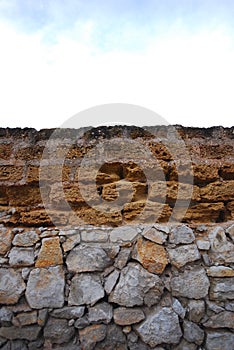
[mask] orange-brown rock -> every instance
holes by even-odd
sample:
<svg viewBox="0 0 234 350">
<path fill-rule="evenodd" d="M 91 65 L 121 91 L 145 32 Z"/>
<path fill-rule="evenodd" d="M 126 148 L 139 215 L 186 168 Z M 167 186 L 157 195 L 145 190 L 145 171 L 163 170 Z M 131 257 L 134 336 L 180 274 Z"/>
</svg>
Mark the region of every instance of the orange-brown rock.
<svg viewBox="0 0 234 350">
<path fill-rule="evenodd" d="M 190 222 L 198 223 L 199 222 L 205 223 L 212 222 L 216 222 L 219 218 L 221 213 L 224 211 L 225 207 L 223 202 L 219 202 L 217 203 L 203 203 L 192 205 L 189 207 L 185 215 L 183 221 Z M 175 213 L 174 211 L 174 219 L 177 220 L 181 217 L 180 210 L 179 210 Z M 180 209 L 183 210 L 183 208 Z"/>
<path fill-rule="evenodd" d="M 173 160 L 173 157 L 168 148 L 161 142 L 150 141 L 148 144 L 149 149 L 150 149 L 153 154 L 157 159 L 161 159 L 167 161 Z"/>
<path fill-rule="evenodd" d="M 217 182 L 211 183 L 206 186 L 201 188 L 200 191 L 201 199 L 204 201 L 208 202 L 212 202 L 227 201 L 234 200 L 234 180 L 230 180 L 230 181 Z"/>
<path fill-rule="evenodd" d="M 196 184 L 211 182 L 215 181 L 219 179 L 219 173 L 220 163 L 216 161 L 209 161 L 205 163 L 200 163 L 196 164 L 196 163 L 193 164 L 194 182 Z"/>
<path fill-rule="evenodd" d="M 4 205 L 4 206 L 9 204 L 9 199 L 7 195 L 6 194 L 6 188 L 2 186 L 0 188 L 0 205 Z"/>
<path fill-rule="evenodd" d="M 74 214 L 69 221 L 69 224 L 74 225 L 83 225 L 85 224 L 94 225 L 94 222 L 96 226 L 104 225 L 117 226 L 121 225 L 123 220 L 122 217 L 121 213 L 119 211 L 109 212 L 110 213 L 103 211 L 102 212 L 90 207 L 86 206 L 81 206 L 83 207 L 75 207 L 73 208 L 75 216 Z"/>
<path fill-rule="evenodd" d="M 137 182 L 130 182 L 122 180 L 115 183 L 109 184 L 104 185 L 102 191 L 102 197 L 104 200 L 111 201 L 116 200 L 118 197 L 123 198 L 123 204 L 129 202 L 130 199 L 131 201 L 131 196 L 133 202 L 144 199 L 143 200 L 147 198 L 147 187 L 145 183 Z"/>
<path fill-rule="evenodd" d="M 161 181 L 159 181 L 152 184 L 149 190 L 149 199 L 152 201 L 162 201 L 166 199 L 170 201 L 183 200 L 188 200 L 199 201 L 200 199 L 200 195 L 198 186 L 193 186 L 192 184 L 184 183 L 179 183 L 175 181 L 174 182 L 170 181 L 165 182 Z"/>
<path fill-rule="evenodd" d="M 74 166 L 72 167 L 73 178 L 75 182 L 89 183 L 90 182 L 96 182 L 97 185 L 102 185 L 113 182 L 118 181 L 121 179 L 119 172 L 120 165 L 115 163 L 111 163 L 110 165 L 109 163 L 109 168 L 104 169 L 106 168 L 101 167 L 99 170 L 95 168 L 95 166 L 91 164 L 88 166 L 82 166 L 82 170 L 81 172 L 81 167 L 80 165 Z M 113 165 L 113 169 L 111 171 L 111 169 L 112 164 Z"/>
<path fill-rule="evenodd" d="M 19 212 L 20 217 L 18 221 L 21 224 L 27 226 L 49 226 L 53 225 L 52 221 L 47 212 L 45 209 L 41 209 L 37 210 L 25 211 Z M 62 223 L 63 222 L 65 225 L 67 222 L 68 221 L 64 218 L 64 214 L 62 213 L 58 213 L 58 217 L 60 217 Z"/>
<path fill-rule="evenodd" d="M 199 128 L 169 127 L 165 126 L 157 127 L 147 127 L 146 131 L 140 128 L 122 126 L 114 127 L 100 127 L 90 130 L 83 135 L 81 130 L 64 129 L 58 130 L 54 139 L 60 145 L 51 153 L 53 162 L 40 170 L 40 160 L 45 146 L 54 130 L 14 129 L 0 129 L 0 210 L 2 214 L 0 221 L 9 224 L 20 224 L 24 226 L 37 225 L 53 225 L 52 219 L 47 215 L 40 197 L 39 180 L 39 171 L 44 182 L 43 192 L 51 195 L 48 200 L 52 206 L 53 215 L 60 224 L 66 225 L 71 218 L 66 207 L 61 205 L 61 193 L 56 192 L 57 182 L 62 180 L 66 201 L 78 215 L 72 216 L 72 221 L 104 225 L 116 226 L 123 222 L 130 223 L 134 220 L 142 221 L 141 214 L 144 210 L 146 202 L 150 202 L 146 208 L 148 222 L 158 221 L 162 222 L 168 220 L 176 202 L 183 207 L 185 201 L 191 200 L 191 204 L 184 218 L 185 222 L 205 222 L 226 221 L 234 218 L 234 171 L 233 128 L 216 127 L 207 129 Z M 109 201 L 109 205 L 116 199 L 123 195 L 123 210 L 117 213 L 99 212 L 89 207 L 79 191 L 79 187 L 82 182 L 92 197 L 91 181 L 96 187 L 93 203 Z M 97 144 L 112 139 L 121 141 L 113 144 L 113 154 L 109 154 L 107 160 L 105 151 L 100 153 L 100 169 L 96 169 L 92 162 L 85 167 L 82 161 L 84 156 L 90 154 Z M 184 149 L 171 132 L 174 128 L 181 136 L 189 153 L 189 158 L 185 156 Z M 132 145 L 130 158 L 126 161 L 119 156 L 127 153 L 124 140 L 129 140 Z M 128 204 L 128 180 L 133 187 L 133 200 Z M 152 159 L 144 159 L 145 151 L 151 151 Z M 62 173 L 59 165 L 64 158 Z M 191 188 L 194 175 L 193 193 L 191 196 Z M 182 190 L 178 192 L 178 179 Z M 179 216 L 178 212 L 174 214 L 175 221 Z M 166 205 L 162 208 L 162 204 L 166 199 Z M 151 186 L 152 180 L 156 184 Z M 81 174 L 81 164 L 83 170 Z"/>
<path fill-rule="evenodd" d="M 9 159 L 12 153 L 13 144 L 11 143 L 6 144 L 2 143 L 4 144 L 0 144 L 0 159 L 4 159 L 5 160 Z"/>
<path fill-rule="evenodd" d="M 94 147 L 91 145 L 71 145 L 71 146 L 67 148 L 67 152 L 65 158 L 66 159 L 78 159 L 84 157 L 85 153 L 86 154 Z M 59 158 L 63 157 L 64 155 L 64 148 L 61 144 L 61 146 L 58 146 L 56 150 L 56 157 Z"/>
<path fill-rule="evenodd" d="M 94 324 L 80 330 L 79 331 L 79 335 L 82 348 L 83 349 L 95 349 L 95 347 L 96 343 L 101 341 L 105 338 L 106 334 L 106 325 L 102 324 Z M 118 348 L 122 350 L 122 348 L 118 347 Z"/>
<path fill-rule="evenodd" d="M 40 187 L 34 187 L 27 185 L 23 185 L 25 186 L 11 186 L 6 189 L 6 193 L 9 199 L 9 204 L 12 206 L 33 206 L 37 204 L 41 204 L 42 202 L 40 191 Z"/>
<path fill-rule="evenodd" d="M 225 164 L 223 164 L 220 170 L 220 176 L 225 180 L 234 180 L 234 160 L 232 163 L 228 163 L 228 162 Z"/>
<path fill-rule="evenodd" d="M 63 182 L 65 181 L 69 181 L 70 179 L 71 168 L 69 166 L 65 166 L 65 164 L 62 168 L 62 173 L 61 171 L 61 167 L 56 165 L 50 166 L 44 166 L 40 168 L 40 166 L 34 165 L 29 165 L 27 169 L 27 181 L 28 183 L 35 182 L 43 181 L 48 182 L 58 182 L 62 180 Z M 40 178 L 39 176 L 40 173 Z"/>
<path fill-rule="evenodd" d="M 29 146 L 31 147 L 19 148 L 17 152 L 16 150 L 15 157 L 17 159 L 26 160 L 41 159 L 43 153 L 44 147 L 37 145 L 32 146 L 34 147 Z"/>
<path fill-rule="evenodd" d="M 193 179 L 193 169 L 191 165 L 191 163 L 186 163 L 188 162 L 182 160 L 182 159 L 177 162 L 173 161 L 172 161 L 168 163 L 169 169 L 169 174 L 168 172 L 169 180 L 172 181 L 178 181 L 178 176 L 180 176 L 180 181 L 187 182 L 191 180 L 192 177 Z"/>
<path fill-rule="evenodd" d="M 200 144 L 200 156 L 201 158 L 220 159 L 229 159 L 231 154 L 233 157 L 233 146 L 230 144 L 217 143 L 215 144 Z"/>
<path fill-rule="evenodd" d="M 86 192 L 85 193 L 84 198 L 82 195 L 79 187 L 77 183 L 72 183 L 74 184 L 65 184 L 63 187 L 63 192 L 62 194 L 65 198 L 68 203 L 80 205 L 85 205 L 86 203 L 86 198 L 87 198 L 90 204 L 94 205 L 100 203 L 100 197 L 98 193 L 97 188 L 93 189 L 90 184 L 85 184 L 84 188 L 82 189 Z M 59 205 L 61 201 L 62 197 L 60 192 L 58 189 L 58 184 L 55 184 L 51 185 L 51 191 L 49 196 L 50 200 L 51 203 Z M 85 197 L 86 194 L 87 197 Z"/>
<path fill-rule="evenodd" d="M 141 222 L 147 223 L 164 222 L 169 220 L 172 210 L 168 204 L 158 203 L 159 202 L 154 202 L 147 200 L 147 207 L 145 199 L 140 201 L 134 202 L 129 203 L 124 206 L 123 215 L 124 221 L 127 223 L 131 223 L 134 219 L 134 222 L 143 223 Z"/>
<path fill-rule="evenodd" d="M 0 254 L 2 255 L 6 254 L 9 250 L 11 246 L 13 235 L 12 231 L 11 230 L 4 227 L 0 225 Z"/>
<path fill-rule="evenodd" d="M 59 237 L 55 237 L 51 238 L 44 238 L 42 241 L 42 245 L 37 259 L 35 265 L 37 267 L 46 267 L 59 265 L 63 264 L 63 263 L 62 251 L 60 245 Z"/>
<path fill-rule="evenodd" d="M 0 181 L 18 182 L 19 181 L 23 178 L 24 167 L 22 166 L 4 165 L 3 167 L 1 164 L 0 169 Z"/>
<path fill-rule="evenodd" d="M 234 220 L 234 201 L 230 202 L 229 202 L 226 207 L 227 207 L 227 211 L 226 220 Z"/>
<path fill-rule="evenodd" d="M 145 268 L 150 272 L 152 273 L 161 274 L 164 270 L 166 266 L 168 263 L 168 259 L 166 251 L 164 247 L 151 241 L 146 240 L 142 238 L 139 238 L 135 246 L 132 257 L 140 262 L 143 266 Z"/>
</svg>

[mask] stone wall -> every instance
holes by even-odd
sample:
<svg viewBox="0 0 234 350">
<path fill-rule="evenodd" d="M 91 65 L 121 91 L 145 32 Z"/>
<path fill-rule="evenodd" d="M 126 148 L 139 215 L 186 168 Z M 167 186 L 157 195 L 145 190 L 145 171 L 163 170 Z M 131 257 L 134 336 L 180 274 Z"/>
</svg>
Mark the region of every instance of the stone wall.
<svg viewBox="0 0 234 350">
<path fill-rule="evenodd" d="M 69 129 L 37 131 L 33 129 L 0 129 L 0 348 L 6 350 L 42 349 L 119 350 L 175 349 L 179 350 L 232 350 L 234 342 L 234 164 L 234 128 L 215 128 L 205 129 L 177 127 L 142 128 L 130 127 L 106 127 L 77 130 Z M 104 145 L 94 154 L 96 163 L 101 164 L 97 171 L 92 158 L 88 158 L 88 168 L 82 163 L 87 154 L 97 149 L 99 143 Z M 119 197 L 123 200 L 121 210 L 110 210 L 112 204 Z M 131 156 L 125 161 L 121 161 L 126 152 L 124 145 L 128 140 Z M 84 200 L 82 188 L 88 193 L 90 201 Z M 153 160 L 145 150 L 149 150 L 158 162 L 156 166 Z M 129 201 L 129 183 L 132 195 Z"/>
<path fill-rule="evenodd" d="M 63 230 L 43 228 L 10 228 L 2 226 L 0 232 L 0 303 L 0 348 L 5 349 L 101 349 L 105 350 L 118 349 L 142 350 L 151 349 L 219 349 L 228 350 L 233 349 L 234 339 L 234 249 L 234 223 L 201 225 L 189 226 L 184 224 L 174 225 L 155 224 L 154 226 L 126 226 L 115 231 L 105 228 L 81 227 L 71 230 Z"/>
</svg>

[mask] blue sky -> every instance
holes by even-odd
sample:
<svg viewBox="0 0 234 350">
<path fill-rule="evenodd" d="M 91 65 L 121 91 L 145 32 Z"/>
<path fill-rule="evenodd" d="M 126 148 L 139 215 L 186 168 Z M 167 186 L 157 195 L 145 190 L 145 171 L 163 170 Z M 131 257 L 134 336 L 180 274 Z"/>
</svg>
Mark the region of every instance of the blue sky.
<svg viewBox="0 0 234 350">
<path fill-rule="evenodd" d="M 158 113 L 170 123 L 193 126 L 232 125 L 234 113 L 233 93 L 234 83 L 234 1 L 198 1 L 121 0 L 117 1 L 51 0 L 0 0 L 0 43 L 1 47 L 0 64 L 0 93 L 2 97 L 0 107 L 0 118 L 2 126 L 30 126 L 38 129 L 46 127 L 57 127 L 73 115 L 87 108 L 106 103 L 127 103 L 136 104 L 153 110 Z M 147 124 L 147 121 L 135 121 L 135 124 Z M 80 120 L 80 125 L 85 124 L 90 122 Z"/>
</svg>

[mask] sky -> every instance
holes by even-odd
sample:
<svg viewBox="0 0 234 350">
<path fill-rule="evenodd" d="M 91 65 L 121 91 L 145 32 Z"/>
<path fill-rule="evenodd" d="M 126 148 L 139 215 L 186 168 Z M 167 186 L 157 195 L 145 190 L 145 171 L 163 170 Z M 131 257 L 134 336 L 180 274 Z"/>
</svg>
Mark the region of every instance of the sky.
<svg viewBox="0 0 234 350">
<path fill-rule="evenodd" d="M 0 127 L 33 127 L 37 129 L 58 127 L 76 114 L 81 127 L 102 123 L 101 117 L 96 120 L 89 120 L 78 115 L 82 111 L 102 104 L 117 103 L 134 104 L 151 110 L 159 114 L 170 124 L 181 124 L 185 126 L 207 127 L 216 125 L 229 126 L 234 125 L 234 2 L 230 0 L 105 0 L 0 0 Z M 127 116 L 121 116 L 121 121 L 141 126 L 152 124 L 152 120 L 145 118 L 131 118 Z M 109 123 L 118 122 L 110 117 Z"/>
</svg>

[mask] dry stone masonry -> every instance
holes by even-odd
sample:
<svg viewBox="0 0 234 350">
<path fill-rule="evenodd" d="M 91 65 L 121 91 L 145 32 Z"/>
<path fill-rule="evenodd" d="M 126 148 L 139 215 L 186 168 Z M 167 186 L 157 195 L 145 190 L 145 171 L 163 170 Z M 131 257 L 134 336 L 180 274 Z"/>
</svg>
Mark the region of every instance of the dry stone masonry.
<svg viewBox="0 0 234 350">
<path fill-rule="evenodd" d="M 159 349 L 233 349 L 234 339 L 234 236 L 234 222 L 218 224 L 195 225 L 179 224 L 127 227 L 118 236 L 118 243 L 110 228 L 81 227 L 71 230 L 41 227 L 37 228 L 13 228 L 2 225 L 0 229 L 1 242 L 11 230 L 11 240 L 6 251 L 5 244 L 0 245 L 1 260 L 0 275 L 0 345 L 2 349 Z M 130 233 L 135 230 L 133 240 L 125 241 L 128 229 Z M 71 236 L 76 236 L 74 245 L 68 245 Z M 95 242 L 88 242 L 87 237 L 96 235 Z M 159 238 L 163 237 L 163 241 L 159 243 Z"/>
<path fill-rule="evenodd" d="M 233 148 L 234 128 L 219 128 L 201 129 L 176 127 L 191 154 L 194 177 L 193 184 L 186 182 L 188 168 L 182 153 L 180 158 L 182 189 L 178 200 L 178 175 L 175 163 L 162 142 L 169 133 L 171 127 L 159 127 L 161 140 L 152 138 L 151 127 L 143 130 L 135 127 L 104 127 L 85 132 L 81 139 L 78 135 L 76 145 L 72 144 L 63 164 L 63 187 L 67 201 L 77 216 L 77 222 L 69 222 L 66 212 L 60 205 L 60 198 L 56 189 L 58 185 L 56 170 L 60 149 L 54 158 L 54 164 L 47 165 L 48 176 L 41 181 L 41 190 L 47 193 L 59 226 L 54 224 L 43 203 L 39 183 L 40 162 L 45 145 L 53 130 L 13 129 L 0 129 L 0 350 L 48 350 L 52 349 L 85 350 L 234 350 L 234 157 Z M 156 190 L 148 187 L 145 176 L 135 158 L 127 163 L 116 162 L 104 164 L 96 175 L 97 192 L 101 200 L 111 201 L 117 197 L 116 188 L 125 195 L 127 182 L 131 181 L 133 190 L 132 200 L 124 206 L 121 213 L 97 214 L 84 200 L 77 185 L 75 168 L 79 168 L 83 156 L 101 140 L 124 136 L 138 141 L 152 150 L 164 170 L 166 187 L 166 199 L 158 182 Z M 150 192 L 153 205 L 148 207 L 150 219 L 156 204 L 162 209 L 157 222 L 134 220 L 144 208 Z M 188 186 L 194 188 L 190 203 L 182 222 L 176 222 L 176 216 L 169 220 L 177 199 L 182 209 L 189 192 Z M 60 130 L 60 137 L 66 143 L 77 130 Z M 81 180 L 91 192 L 90 181 L 94 175 L 91 167 L 89 173 Z"/>
</svg>

